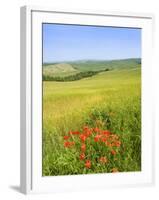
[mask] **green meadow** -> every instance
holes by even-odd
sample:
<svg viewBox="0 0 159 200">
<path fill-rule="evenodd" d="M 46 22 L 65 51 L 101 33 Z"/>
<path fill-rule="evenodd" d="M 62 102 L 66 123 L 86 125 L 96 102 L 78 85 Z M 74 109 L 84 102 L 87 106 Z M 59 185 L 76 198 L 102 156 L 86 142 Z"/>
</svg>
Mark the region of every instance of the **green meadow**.
<svg viewBox="0 0 159 200">
<path fill-rule="evenodd" d="M 99 61 L 72 62 L 60 65 L 56 63 L 43 66 L 43 75 L 51 76 L 55 77 L 59 76 L 63 77 L 72 75 L 76 76 L 77 73 L 86 71 L 100 71 L 92 76 L 73 81 L 43 81 L 43 176 L 82 174 L 97 173 L 109 173 L 114 171 L 121 172 L 141 171 L 141 63 L 139 59 L 128 59 L 128 60 L 104 61 Z M 97 133 L 93 131 L 95 128 L 102 130 L 106 130 L 120 139 L 120 144 L 118 147 L 111 145 L 107 146 L 101 142 L 94 141 Z M 81 143 L 80 136 L 85 126 L 89 128 L 92 132 L 90 138 L 87 139 Z M 84 142 L 86 149 L 84 152 L 84 158 L 80 158 L 81 152 L 81 146 Z M 68 140 L 73 145 L 66 146 L 65 136 L 68 136 Z M 79 135 L 70 134 L 69 131 L 79 131 Z M 84 163 L 89 160 L 89 166 Z M 104 157 L 103 162 L 98 161 Z M 110 69 L 107 71 L 101 71 L 105 69 Z M 116 152 L 111 154 L 112 150 Z"/>
</svg>

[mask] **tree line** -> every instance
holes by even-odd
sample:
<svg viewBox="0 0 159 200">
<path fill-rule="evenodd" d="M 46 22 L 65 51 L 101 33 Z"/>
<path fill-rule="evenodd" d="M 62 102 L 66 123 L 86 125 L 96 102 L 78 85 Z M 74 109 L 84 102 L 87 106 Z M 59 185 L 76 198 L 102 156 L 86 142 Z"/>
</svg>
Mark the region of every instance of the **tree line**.
<svg viewBox="0 0 159 200">
<path fill-rule="evenodd" d="M 54 76 L 56 77 L 52 76 L 46 75 L 43 74 L 43 81 L 54 81 L 61 82 L 74 81 L 89 77 L 91 77 L 101 72 L 108 71 L 110 70 L 108 69 L 103 69 L 105 70 L 96 71 L 92 71 L 80 72 L 76 74 L 62 77 L 60 76 Z"/>
</svg>

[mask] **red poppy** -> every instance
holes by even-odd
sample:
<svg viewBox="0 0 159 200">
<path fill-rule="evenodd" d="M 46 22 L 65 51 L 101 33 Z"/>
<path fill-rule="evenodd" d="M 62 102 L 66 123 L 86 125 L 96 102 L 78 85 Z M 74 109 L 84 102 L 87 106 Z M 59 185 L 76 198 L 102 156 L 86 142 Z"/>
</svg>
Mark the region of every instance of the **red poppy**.
<svg viewBox="0 0 159 200">
<path fill-rule="evenodd" d="M 88 126 L 84 126 L 83 129 L 85 131 L 89 130 L 89 127 Z"/>
<path fill-rule="evenodd" d="M 64 147 L 69 147 L 70 146 L 70 142 L 66 141 L 68 142 L 64 142 Z"/>
<path fill-rule="evenodd" d="M 84 142 L 85 142 L 86 138 L 87 138 L 85 134 L 81 134 L 80 137 L 81 141 Z"/>
<path fill-rule="evenodd" d="M 86 168 L 91 168 L 91 161 L 90 160 L 86 160 L 85 165 Z"/>
<path fill-rule="evenodd" d="M 106 142 L 108 138 L 107 137 L 103 137 L 101 138 L 102 142 Z"/>
<path fill-rule="evenodd" d="M 85 133 L 85 134 L 88 138 L 92 133 L 92 130 L 87 130 Z"/>
<path fill-rule="evenodd" d="M 116 147 L 120 147 L 121 143 L 120 141 L 116 141 L 115 144 Z"/>
<path fill-rule="evenodd" d="M 81 133 L 78 131 L 74 131 L 73 134 L 75 135 L 79 135 Z"/>
<path fill-rule="evenodd" d="M 105 131 L 102 131 L 102 134 L 109 136 L 111 133 L 111 132 L 107 130 L 103 130 Z"/>
<path fill-rule="evenodd" d="M 118 135 L 114 134 L 111 134 L 111 138 L 114 140 L 117 140 L 119 138 Z"/>
<path fill-rule="evenodd" d="M 86 149 L 86 145 L 83 143 L 81 146 L 81 150 L 84 152 Z"/>
<path fill-rule="evenodd" d="M 100 132 L 100 130 L 97 126 L 95 129 L 94 127 L 94 132 Z"/>
<path fill-rule="evenodd" d="M 81 133 L 78 131 L 69 131 L 69 134 L 73 135 L 77 135 Z"/>
<path fill-rule="evenodd" d="M 63 136 L 64 140 L 68 140 L 70 136 L 64 136 L 64 138 Z"/>
<path fill-rule="evenodd" d="M 105 157 L 100 157 L 99 160 L 102 164 L 103 162 L 103 164 L 108 162 L 107 158 Z"/>
<path fill-rule="evenodd" d="M 111 147 L 112 146 L 110 142 L 108 141 L 105 142 L 106 146 Z"/>
<path fill-rule="evenodd" d="M 85 155 L 86 154 L 82 153 L 80 155 L 80 160 L 84 160 L 85 159 Z"/>
<path fill-rule="evenodd" d="M 111 154 L 114 155 L 116 154 L 116 151 L 115 150 L 111 150 Z"/>
<path fill-rule="evenodd" d="M 76 143 L 67 141 L 65 142 L 64 143 L 64 147 L 70 147 L 74 145 Z"/>
<path fill-rule="evenodd" d="M 99 142 L 101 138 L 101 134 L 100 136 L 99 134 L 95 136 L 94 139 L 95 142 Z"/>
</svg>

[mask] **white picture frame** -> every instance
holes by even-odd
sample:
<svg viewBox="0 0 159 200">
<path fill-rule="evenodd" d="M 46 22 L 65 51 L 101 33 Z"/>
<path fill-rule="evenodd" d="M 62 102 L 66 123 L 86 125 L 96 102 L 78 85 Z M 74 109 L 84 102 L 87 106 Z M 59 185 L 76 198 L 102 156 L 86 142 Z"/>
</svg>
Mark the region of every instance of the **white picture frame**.
<svg viewBox="0 0 159 200">
<path fill-rule="evenodd" d="M 21 149 L 21 175 L 21 192 L 26 194 L 31 193 L 74 191 L 93 189 L 105 189 L 109 187 L 129 186 L 150 185 L 154 184 L 154 146 L 153 113 L 152 82 L 151 70 L 152 66 L 152 55 L 153 25 L 153 15 L 149 14 L 133 13 L 108 12 L 104 11 L 75 10 L 71 11 L 60 9 L 60 10 L 48 8 L 31 6 L 25 6 L 21 8 Z M 42 61 L 41 24 L 45 22 L 56 23 L 94 25 L 128 27 L 133 27 L 142 28 L 142 171 L 138 172 L 107 174 L 76 175 L 66 176 L 42 177 L 42 126 L 41 122 L 42 108 L 41 96 L 42 96 L 41 84 L 42 80 L 41 59 Z"/>
</svg>

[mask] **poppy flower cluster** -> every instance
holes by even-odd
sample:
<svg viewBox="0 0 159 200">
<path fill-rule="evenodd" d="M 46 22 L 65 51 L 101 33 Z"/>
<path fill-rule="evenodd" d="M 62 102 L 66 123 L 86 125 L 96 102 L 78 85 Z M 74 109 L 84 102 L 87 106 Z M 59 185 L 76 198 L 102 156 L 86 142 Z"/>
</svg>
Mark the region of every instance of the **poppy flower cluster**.
<svg viewBox="0 0 159 200">
<path fill-rule="evenodd" d="M 64 147 L 66 148 L 70 148 L 76 145 L 75 141 L 79 141 L 77 142 L 77 147 L 80 143 L 80 148 L 78 147 L 79 155 L 79 159 L 82 163 L 83 161 L 83 166 L 88 169 L 91 169 L 93 162 L 97 162 L 101 165 L 105 165 L 109 163 L 109 161 L 110 155 L 114 156 L 118 153 L 118 149 L 121 145 L 121 141 L 119 139 L 119 135 L 115 134 L 108 130 L 101 130 L 101 129 L 97 127 L 93 128 L 89 128 L 88 126 L 84 126 L 81 131 L 69 131 L 69 133 L 63 137 L 64 141 Z M 89 147 L 94 145 L 94 146 L 97 145 L 101 146 L 106 150 L 101 153 L 97 152 L 96 153 L 98 154 L 98 158 L 95 160 L 91 158 L 91 151 Z M 111 172 L 118 172 L 118 168 L 112 168 Z M 77 140 L 75 140 L 75 137 L 77 137 Z M 72 138 L 73 140 L 72 142 L 71 140 Z M 108 156 L 108 152 L 109 152 L 109 156 Z"/>
</svg>

